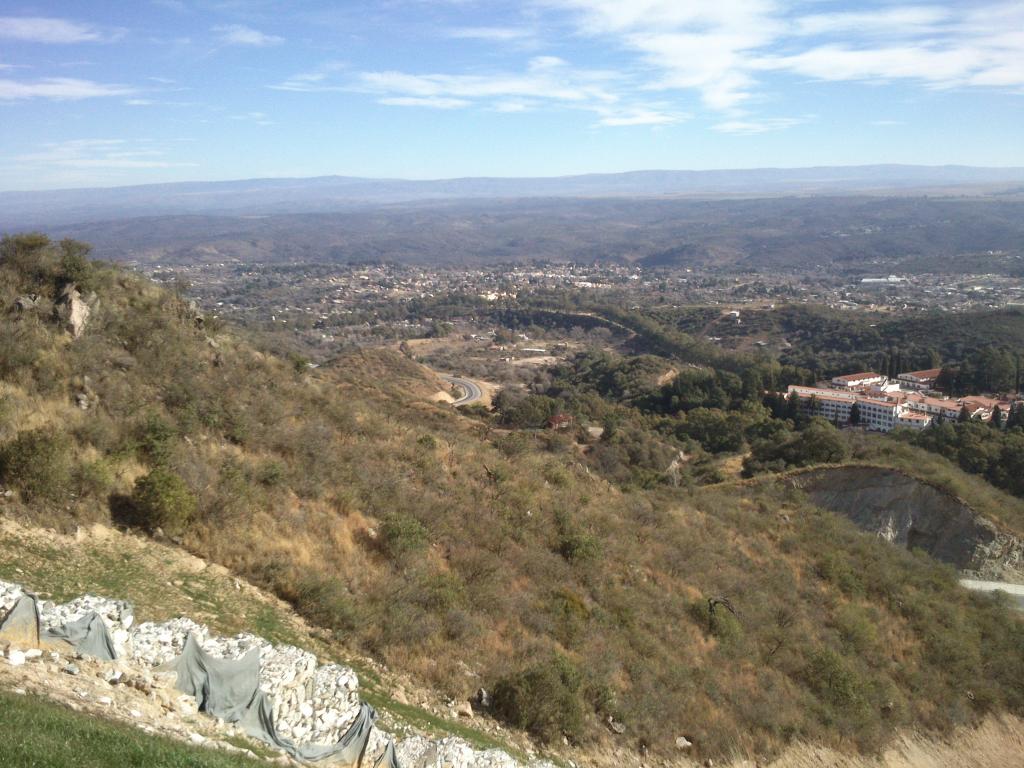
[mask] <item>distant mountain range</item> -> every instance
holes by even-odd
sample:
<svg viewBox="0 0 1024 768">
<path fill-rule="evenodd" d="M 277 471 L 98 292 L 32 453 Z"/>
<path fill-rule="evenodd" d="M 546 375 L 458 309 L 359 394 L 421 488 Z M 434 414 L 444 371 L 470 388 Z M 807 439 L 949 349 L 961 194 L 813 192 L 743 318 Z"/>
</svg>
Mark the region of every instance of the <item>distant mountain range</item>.
<svg viewBox="0 0 1024 768">
<path fill-rule="evenodd" d="M 336 176 L 158 184 L 107 188 L 0 192 L 0 228 L 7 230 L 159 215 L 203 214 L 246 215 L 341 212 L 371 206 L 437 201 L 542 198 L 626 198 L 868 194 L 991 194 L 1024 193 L 1024 168 L 991 168 L 953 166 L 872 165 L 781 169 L 682 171 L 649 171 L 542 178 L 466 178 L 439 180 L 374 179 Z"/>
</svg>

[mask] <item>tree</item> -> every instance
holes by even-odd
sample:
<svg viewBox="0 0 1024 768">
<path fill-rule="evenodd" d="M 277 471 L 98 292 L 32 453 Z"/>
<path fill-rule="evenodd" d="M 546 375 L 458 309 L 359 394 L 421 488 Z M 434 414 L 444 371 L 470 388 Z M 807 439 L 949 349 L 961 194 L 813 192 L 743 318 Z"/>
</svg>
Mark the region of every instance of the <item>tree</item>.
<svg viewBox="0 0 1024 768">
<path fill-rule="evenodd" d="M 91 246 L 85 243 L 65 237 L 59 244 L 60 250 L 60 276 L 59 281 L 64 284 L 76 284 L 82 292 L 94 289 L 93 269 L 87 258 L 91 250 Z"/>
<path fill-rule="evenodd" d="M 1002 427 L 1002 410 L 998 404 L 993 408 L 989 424 L 994 428 L 999 429 Z"/>
<path fill-rule="evenodd" d="M 854 402 L 850 409 L 849 418 L 849 423 L 855 426 L 859 425 L 861 418 L 860 407 L 858 403 Z"/>
<path fill-rule="evenodd" d="M 196 511 L 197 503 L 196 498 L 182 479 L 172 471 L 164 467 L 157 467 L 148 474 L 137 479 L 131 499 L 134 524 L 151 531 L 160 528 L 169 535 L 177 535 L 183 532 Z"/>
<path fill-rule="evenodd" d="M 1018 427 L 1024 426 L 1024 420 L 1022 412 L 1023 403 L 1017 402 L 1010 405 L 1006 426 L 1007 430 Z"/>
<path fill-rule="evenodd" d="M 963 405 L 960 411 L 958 418 L 958 422 L 963 423 L 970 422 L 972 418 L 971 414 L 967 406 Z"/>
</svg>

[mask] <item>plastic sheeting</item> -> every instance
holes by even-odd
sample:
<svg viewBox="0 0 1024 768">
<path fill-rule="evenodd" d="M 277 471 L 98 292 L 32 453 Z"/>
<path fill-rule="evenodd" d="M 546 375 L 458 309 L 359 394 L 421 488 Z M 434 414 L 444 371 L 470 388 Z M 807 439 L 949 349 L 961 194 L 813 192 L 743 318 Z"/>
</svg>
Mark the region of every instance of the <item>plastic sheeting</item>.
<svg viewBox="0 0 1024 768">
<path fill-rule="evenodd" d="M 7 642 L 23 648 L 38 648 L 40 644 L 41 628 L 38 607 L 36 597 L 29 595 L 22 595 L 14 604 L 0 623 L 0 642 Z"/>
<path fill-rule="evenodd" d="M 393 740 L 389 740 L 384 752 L 375 760 L 373 768 L 400 768 L 395 751 L 395 745 Z"/>
<path fill-rule="evenodd" d="M 36 596 L 26 594 L 19 598 L 0 624 L 0 640 L 27 648 L 69 646 L 74 652 L 102 660 L 111 661 L 117 657 L 112 638 L 104 621 L 97 613 L 91 612 L 77 620 L 55 629 L 42 630 L 38 602 Z"/>
<path fill-rule="evenodd" d="M 99 614 L 92 612 L 75 621 L 67 623 L 59 628 L 43 631 L 41 639 L 44 644 L 64 642 L 70 645 L 77 653 L 107 661 L 115 660 L 117 656 L 113 640 L 105 623 Z"/>
<path fill-rule="evenodd" d="M 180 656 L 159 668 L 163 671 L 174 671 L 177 675 L 176 687 L 184 693 L 196 697 L 200 710 L 229 722 L 237 723 L 251 736 L 281 749 L 297 759 L 307 762 L 328 762 L 332 765 L 356 767 L 361 764 L 376 714 L 372 707 L 363 702 L 355 722 L 335 745 L 300 745 L 278 734 L 274 723 L 271 698 L 259 688 L 259 648 L 254 648 L 239 660 L 219 659 L 204 651 L 191 633 Z M 397 763 L 383 763 L 380 768 L 397 768 Z"/>
</svg>

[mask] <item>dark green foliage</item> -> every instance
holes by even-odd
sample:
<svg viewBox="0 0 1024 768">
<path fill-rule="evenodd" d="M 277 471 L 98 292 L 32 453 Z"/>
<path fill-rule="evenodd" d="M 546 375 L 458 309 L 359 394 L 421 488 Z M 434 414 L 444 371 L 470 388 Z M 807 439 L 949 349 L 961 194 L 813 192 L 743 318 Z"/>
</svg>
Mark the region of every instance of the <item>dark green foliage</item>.
<svg viewBox="0 0 1024 768">
<path fill-rule="evenodd" d="M 71 454 L 69 448 L 69 437 L 50 427 L 20 432 L 15 438 L 0 449 L 0 481 L 18 489 L 26 500 L 58 501 L 67 491 L 72 477 Z"/>
<path fill-rule="evenodd" d="M 564 736 L 576 742 L 582 734 L 583 722 L 582 676 L 578 668 L 565 656 L 555 655 L 547 660 L 536 663 L 501 679 L 494 685 L 493 700 L 495 713 L 509 724 L 527 731 L 542 741 L 550 744 Z"/>
<path fill-rule="evenodd" d="M 805 672 L 808 683 L 821 699 L 831 706 L 841 710 L 852 707 L 861 702 L 863 685 L 849 663 L 842 656 L 830 649 L 823 649 L 810 656 Z"/>
<path fill-rule="evenodd" d="M 159 464 L 165 462 L 170 456 L 177 433 L 174 427 L 163 417 L 153 414 L 148 417 L 139 428 L 138 437 L 139 448 L 144 458 L 153 464 Z"/>
<path fill-rule="evenodd" d="M 75 285 L 84 293 L 94 290 L 97 286 L 95 270 L 87 258 L 91 250 L 91 245 L 65 237 L 59 244 L 60 252 L 60 270 L 59 279 L 61 283 Z"/>
<path fill-rule="evenodd" d="M 1024 497 L 1024 428 L 1013 426 L 1000 431 L 988 424 L 967 419 L 956 422 L 937 423 L 924 430 L 914 433 L 904 432 L 896 437 L 950 459 L 966 471 L 983 477 L 994 485 L 1020 497 Z"/>
<path fill-rule="evenodd" d="M 341 632 L 351 632 L 359 626 L 360 617 L 356 600 L 343 583 L 336 579 L 328 579 L 312 574 L 295 585 L 282 585 L 282 590 L 305 618 L 314 624 Z"/>
<path fill-rule="evenodd" d="M 545 427 L 551 417 L 563 410 L 561 404 L 552 398 L 540 395 L 525 395 L 508 390 L 502 390 L 497 397 L 494 404 L 501 417 L 501 422 L 508 426 L 518 428 L 540 428 Z"/>
<path fill-rule="evenodd" d="M 151 531 L 160 528 L 168 535 L 178 535 L 182 533 L 196 512 L 197 504 L 196 498 L 181 478 L 172 471 L 159 465 L 136 481 L 131 501 L 135 525 Z"/>
<path fill-rule="evenodd" d="M 378 542 L 381 549 L 391 558 L 397 560 L 407 556 L 425 547 L 428 540 L 427 531 L 423 524 L 406 512 L 396 511 L 386 515 L 381 522 L 378 533 Z"/>
<path fill-rule="evenodd" d="M 825 463 L 835 463 L 843 461 L 850 457 L 851 449 L 841 433 L 836 428 L 820 417 L 814 417 L 801 432 L 791 433 L 787 438 L 756 441 L 752 446 L 751 455 L 744 460 L 744 475 L 749 476 L 766 471 L 778 471 L 790 467 L 799 467 Z"/>
</svg>

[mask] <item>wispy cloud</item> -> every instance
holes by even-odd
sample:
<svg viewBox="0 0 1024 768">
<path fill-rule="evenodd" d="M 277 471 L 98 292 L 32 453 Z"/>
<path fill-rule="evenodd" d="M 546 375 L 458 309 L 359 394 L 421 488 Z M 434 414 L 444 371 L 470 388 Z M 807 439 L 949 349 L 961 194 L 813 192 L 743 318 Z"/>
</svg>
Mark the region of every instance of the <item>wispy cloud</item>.
<svg viewBox="0 0 1024 768">
<path fill-rule="evenodd" d="M 345 62 L 331 61 L 323 64 L 315 70 L 296 74 L 279 83 L 267 86 L 272 89 L 297 92 L 314 92 L 343 90 L 345 89 L 329 79 L 332 74 L 347 69 Z"/>
<path fill-rule="evenodd" d="M 487 27 L 461 27 L 450 29 L 447 34 L 452 38 L 461 39 L 474 39 L 494 41 L 515 41 L 532 38 L 535 34 L 534 30 L 518 27 L 504 27 L 491 26 Z"/>
<path fill-rule="evenodd" d="M 276 45 L 284 42 L 284 37 L 268 34 L 244 25 L 234 24 L 213 27 L 213 31 L 218 34 L 221 41 L 226 44 L 230 45 L 264 47 Z"/>
<path fill-rule="evenodd" d="M 379 103 L 392 106 L 421 107 L 440 109 L 454 109 L 469 106 L 471 102 L 463 99 L 444 97 L 428 97 L 406 96 L 400 96 L 396 97 L 386 97 L 379 99 Z"/>
<path fill-rule="evenodd" d="M 15 164 L 36 167 L 50 167 L 72 169 L 98 169 L 133 170 L 163 168 L 189 167 L 197 164 L 189 162 L 175 162 L 164 159 L 162 150 L 145 141 L 130 141 L 122 139 L 79 139 L 62 142 L 41 144 L 39 151 L 14 157 Z"/>
<path fill-rule="evenodd" d="M 654 73 L 645 84 L 646 89 L 696 91 L 707 108 L 733 114 L 761 100 L 765 87 L 762 80 L 769 73 L 793 74 L 825 81 L 916 81 L 930 88 L 977 87 L 1024 88 L 1024 4 L 1005 0 L 981 0 L 972 3 L 920 4 L 866 3 L 857 11 L 805 13 L 816 4 L 789 4 L 771 0 L 722 0 L 704 3 L 659 0 L 537 0 L 546 8 L 566 12 L 578 35 L 604 39 L 632 54 Z"/>
<path fill-rule="evenodd" d="M 723 133 L 739 135 L 753 135 L 782 130 L 808 122 L 810 118 L 774 117 L 776 118 L 758 118 L 731 120 L 718 123 L 712 126 L 714 130 Z"/>
<path fill-rule="evenodd" d="M 6 79 L 0 79 L 0 102 L 6 102 L 34 99 L 46 99 L 58 101 L 129 95 L 135 93 L 135 89 L 124 85 L 99 83 L 94 81 L 74 78 L 46 78 L 30 82 L 25 82 Z"/>
<path fill-rule="evenodd" d="M 258 125 L 265 126 L 273 125 L 274 123 L 266 113 L 258 111 L 252 111 L 229 116 L 233 120 L 252 122 Z"/>
<path fill-rule="evenodd" d="M 24 17 L 2 16 L 0 20 L 0 38 L 14 39 L 29 42 L 55 44 L 65 44 L 89 42 L 102 42 L 118 35 L 115 33 L 105 34 L 94 26 L 60 18 L 42 17 Z"/>
</svg>

